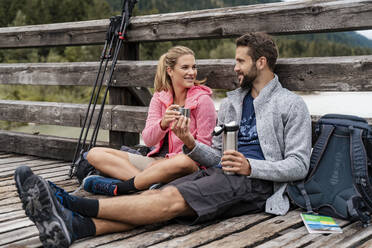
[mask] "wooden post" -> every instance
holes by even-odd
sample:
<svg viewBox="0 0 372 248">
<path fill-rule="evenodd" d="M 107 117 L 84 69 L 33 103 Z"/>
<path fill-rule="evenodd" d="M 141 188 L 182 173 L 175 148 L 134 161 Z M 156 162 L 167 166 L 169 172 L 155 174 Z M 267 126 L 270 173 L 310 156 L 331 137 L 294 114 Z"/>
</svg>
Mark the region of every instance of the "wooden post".
<svg viewBox="0 0 372 248">
<path fill-rule="evenodd" d="M 135 145 L 139 143 L 139 133 L 124 132 L 110 131 L 109 134 L 109 143 L 110 147 L 119 149 L 121 145 L 126 145 L 131 146 Z M 109 105 L 138 105 L 138 103 L 135 99 L 130 93 L 128 89 L 126 88 L 111 87 L 109 90 Z M 122 46 L 118 60 L 139 60 L 139 43 L 128 43 L 124 42 Z M 117 80 L 126 80 L 124 78 Z"/>
<path fill-rule="evenodd" d="M 147 88 L 141 87 L 111 87 L 109 90 L 110 93 L 109 98 L 109 105 L 121 105 L 144 106 L 148 106 L 151 98 L 151 94 Z M 110 147 L 119 149 L 122 145 L 133 146 L 139 144 L 139 133 L 129 132 L 109 131 L 109 143 Z M 118 60 L 139 60 L 139 43 L 129 43 L 125 42 L 122 46 Z M 127 80 L 124 78 L 118 78 L 115 80 Z"/>
</svg>

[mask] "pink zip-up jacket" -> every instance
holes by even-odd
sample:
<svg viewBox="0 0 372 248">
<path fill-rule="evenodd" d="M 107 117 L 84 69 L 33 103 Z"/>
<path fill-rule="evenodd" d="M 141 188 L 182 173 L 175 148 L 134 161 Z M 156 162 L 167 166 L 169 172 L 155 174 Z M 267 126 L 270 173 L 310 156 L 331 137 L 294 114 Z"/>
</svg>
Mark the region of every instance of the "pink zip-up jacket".
<svg viewBox="0 0 372 248">
<path fill-rule="evenodd" d="M 160 123 L 168 107 L 173 104 L 173 97 L 171 93 L 166 91 L 159 92 L 155 92 L 151 100 L 145 127 L 142 133 L 142 138 L 147 147 L 156 147 L 147 156 L 157 153 L 160 149 L 163 143 L 164 136 L 169 132 L 168 138 L 169 148 L 169 152 L 165 157 L 170 157 L 182 152 L 182 147 L 183 143 L 168 127 L 166 130 L 162 130 Z M 213 130 L 216 124 L 217 114 L 211 97 L 212 91 L 209 87 L 202 85 L 194 86 L 188 90 L 184 107 L 190 109 L 190 131 L 195 139 L 209 146 L 211 145 L 212 135 Z"/>
</svg>

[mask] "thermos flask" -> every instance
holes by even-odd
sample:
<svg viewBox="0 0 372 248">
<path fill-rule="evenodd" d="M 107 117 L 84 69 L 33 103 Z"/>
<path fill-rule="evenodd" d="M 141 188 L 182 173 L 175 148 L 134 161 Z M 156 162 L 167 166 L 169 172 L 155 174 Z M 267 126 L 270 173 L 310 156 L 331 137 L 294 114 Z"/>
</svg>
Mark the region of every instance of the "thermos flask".
<svg viewBox="0 0 372 248">
<path fill-rule="evenodd" d="M 226 124 L 219 126 L 215 127 L 213 134 L 214 136 L 218 136 L 219 135 L 223 132 L 222 140 L 223 144 L 223 151 L 230 150 L 237 150 L 237 137 L 239 128 L 238 124 L 234 121 L 233 121 Z M 225 174 L 230 174 L 228 175 L 235 174 L 232 172 L 225 172 Z"/>
</svg>

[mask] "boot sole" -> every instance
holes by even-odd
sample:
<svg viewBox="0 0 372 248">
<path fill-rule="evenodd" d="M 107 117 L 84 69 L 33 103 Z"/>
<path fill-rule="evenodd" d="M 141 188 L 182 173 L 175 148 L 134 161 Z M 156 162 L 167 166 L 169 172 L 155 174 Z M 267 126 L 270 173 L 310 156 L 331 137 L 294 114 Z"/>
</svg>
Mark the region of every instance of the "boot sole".
<svg viewBox="0 0 372 248">
<path fill-rule="evenodd" d="M 57 208 L 60 209 L 56 205 L 58 204 L 55 199 L 47 182 L 43 179 L 35 175 L 30 176 L 22 185 L 17 174 L 16 173 L 15 178 L 17 190 L 21 199 L 23 208 L 26 214 L 35 224 L 39 231 L 39 237 L 44 247 L 50 248 L 55 247 L 69 247 L 71 240 L 68 229 Z M 46 191 L 47 197 L 41 197 L 41 193 L 45 194 Z"/>
</svg>

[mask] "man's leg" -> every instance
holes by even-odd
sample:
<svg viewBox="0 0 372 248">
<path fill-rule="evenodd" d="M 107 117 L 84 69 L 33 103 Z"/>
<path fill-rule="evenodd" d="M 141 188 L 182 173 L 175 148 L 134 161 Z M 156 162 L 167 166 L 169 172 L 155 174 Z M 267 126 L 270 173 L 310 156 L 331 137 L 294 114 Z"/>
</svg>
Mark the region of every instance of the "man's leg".
<svg viewBox="0 0 372 248">
<path fill-rule="evenodd" d="M 117 221 L 135 226 L 155 223 L 169 220 L 179 216 L 191 216 L 195 214 L 185 201 L 179 191 L 175 187 L 171 186 L 163 189 L 143 193 L 138 195 L 124 196 L 102 199 L 99 200 L 99 209 L 97 218 Z"/>
<path fill-rule="evenodd" d="M 128 155 L 127 153 L 122 151 L 109 148 L 95 147 L 88 152 L 87 159 L 90 164 L 98 170 L 111 177 L 123 180 L 127 180 L 133 177 L 138 174 L 141 170 L 137 168 L 129 162 Z"/>
<path fill-rule="evenodd" d="M 35 224 L 39 230 L 40 234 L 40 239 L 45 247 L 68 247 L 74 240 L 89 236 L 121 231 L 129 230 L 138 225 L 150 224 L 168 220 L 178 216 L 185 216 L 194 214 L 183 198 L 175 187 L 168 187 L 164 189 L 133 196 L 128 196 L 99 200 L 99 209 L 97 218 L 88 218 L 63 207 L 56 198 L 53 190 L 45 180 L 38 176 L 34 175 L 28 167 L 24 166 L 16 169 L 15 178 L 17 189 L 27 215 Z M 91 199 L 93 202 L 98 200 Z"/>
<path fill-rule="evenodd" d="M 119 222 L 108 220 L 102 219 L 98 219 L 94 218 L 91 220 L 93 220 L 96 230 L 95 234 L 96 236 L 104 234 L 120 232 L 127 231 L 135 228 L 135 226 Z"/>
</svg>

